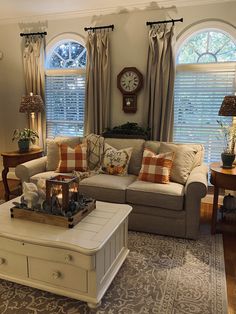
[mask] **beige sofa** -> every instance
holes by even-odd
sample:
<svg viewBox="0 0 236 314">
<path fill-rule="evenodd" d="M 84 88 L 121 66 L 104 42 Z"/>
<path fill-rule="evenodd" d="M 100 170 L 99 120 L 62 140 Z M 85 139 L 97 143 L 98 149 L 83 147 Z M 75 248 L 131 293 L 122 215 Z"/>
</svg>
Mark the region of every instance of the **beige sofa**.
<svg viewBox="0 0 236 314">
<path fill-rule="evenodd" d="M 118 139 L 106 138 L 105 142 L 118 149 L 129 147 L 133 147 L 133 150 L 128 170 L 128 175 L 124 176 L 116 176 L 105 174 L 97 174 L 85 179 L 80 182 L 80 192 L 91 196 L 98 200 L 119 203 L 128 203 L 132 205 L 133 209 L 129 218 L 129 229 L 134 230 L 193 239 L 197 238 L 198 234 L 200 215 L 200 207 L 201 199 L 207 194 L 207 166 L 202 162 L 204 151 L 202 145 L 186 144 L 187 145 L 179 144 L 175 145 L 182 153 L 175 168 L 178 173 L 178 167 L 182 167 L 182 172 L 185 171 L 186 182 L 182 183 L 172 181 L 168 184 L 161 184 L 141 181 L 136 179 L 141 168 L 142 156 L 144 148 L 148 148 L 156 152 L 160 151 L 163 144 L 168 151 L 168 143 L 166 148 L 163 143 L 138 139 Z M 40 178 L 49 178 L 55 175 L 55 170 L 59 160 L 59 148 L 57 143 L 61 142 L 65 142 L 72 146 L 82 141 L 77 137 L 75 138 L 61 139 L 61 138 L 48 142 L 47 156 L 27 162 L 16 167 L 16 176 L 23 181 L 30 181 L 34 182 Z M 190 170 L 183 168 L 187 165 L 188 149 L 194 151 L 194 157 L 193 164 Z"/>
</svg>

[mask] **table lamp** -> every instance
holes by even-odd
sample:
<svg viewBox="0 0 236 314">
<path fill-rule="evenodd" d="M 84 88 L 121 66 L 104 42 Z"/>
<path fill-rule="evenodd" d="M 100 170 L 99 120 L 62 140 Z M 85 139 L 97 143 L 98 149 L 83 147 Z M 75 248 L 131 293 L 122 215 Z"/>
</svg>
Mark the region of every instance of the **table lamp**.
<svg viewBox="0 0 236 314">
<path fill-rule="evenodd" d="M 236 95 L 231 95 L 229 96 L 225 96 L 220 108 L 219 113 L 220 116 L 236 116 Z"/>
<path fill-rule="evenodd" d="M 22 112 L 27 113 L 31 121 L 29 121 L 32 125 L 32 129 L 34 129 L 35 119 L 35 113 L 43 112 L 44 110 L 44 104 L 42 99 L 40 95 L 34 95 L 31 91 L 30 95 L 24 96 L 22 96 L 20 107 L 19 111 Z"/>
</svg>

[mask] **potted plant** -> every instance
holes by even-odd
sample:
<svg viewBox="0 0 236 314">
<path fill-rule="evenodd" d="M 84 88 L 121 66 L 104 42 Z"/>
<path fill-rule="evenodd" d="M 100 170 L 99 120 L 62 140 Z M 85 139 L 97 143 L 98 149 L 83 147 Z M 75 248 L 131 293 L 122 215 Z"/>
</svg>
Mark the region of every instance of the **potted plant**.
<svg viewBox="0 0 236 314">
<path fill-rule="evenodd" d="M 18 145 L 20 153 L 21 152 L 28 152 L 29 150 L 30 142 L 33 144 L 35 144 L 37 138 L 39 138 L 38 133 L 32 129 L 24 128 L 23 130 L 15 129 L 13 134 L 12 141 L 17 140 L 18 140 Z"/>
<path fill-rule="evenodd" d="M 235 152 L 236 132 L 236 126 L 234 126 L 224 125 L 222 121 L 217 120 L 217 121 L 220 126 L 220 131 L 222 138 L 223 136 L 224 144 L 224 150 L 221 155 L 222 162 L 223 164 L 223 168 L 231 168 L 235 158 Z"/>
</svg>

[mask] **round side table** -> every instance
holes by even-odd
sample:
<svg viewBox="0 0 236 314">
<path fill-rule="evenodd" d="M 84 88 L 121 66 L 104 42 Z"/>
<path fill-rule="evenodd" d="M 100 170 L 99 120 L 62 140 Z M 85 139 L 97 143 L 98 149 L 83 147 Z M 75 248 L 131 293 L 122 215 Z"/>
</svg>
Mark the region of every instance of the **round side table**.
<svg viewBox="0 0 236 314">
<path fill-rule="evenodd" d="M 212 218 L 211 229 L 211 233 L 214 234 L 216 233 L 217 216 L 218 204 L 219 188 L 231 190 L 236 190 L 236 168 L 228 169 L 222 168 L 221 163 L 219 162 L 215 162 L 210 165 L 211 176 L 210 177 L 210 181 L 214 186 L 214 190 L 213 209 Z"/>
<path fill-rule="evenodd" d="M 35 148 L 28 151 L 30 152 L 21 153 L 18 151 L 7 152 L 1 153 L 1 155 L 3 159 L 3 165 L 2 178 L 4 186 L 5 192 L 5 199 L 7 202 L 10 198 L 10 195 L 14 195 L 15 194 L 11 192 L 8 185 L 7 179 L 7 175 L 10 167 L 15 167 L 20 164 L 34 159 L 39 158 L 43 156 L 43 150 L 40 148 Z"/>
</svg>

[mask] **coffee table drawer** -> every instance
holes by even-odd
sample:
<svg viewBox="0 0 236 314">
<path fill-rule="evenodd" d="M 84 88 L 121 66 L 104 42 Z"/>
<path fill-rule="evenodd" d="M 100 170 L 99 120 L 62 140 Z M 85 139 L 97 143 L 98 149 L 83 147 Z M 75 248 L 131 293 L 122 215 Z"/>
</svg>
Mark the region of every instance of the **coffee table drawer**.
<svg viewBox="0 0 236 314">
<path fill-rule="evenodd" d="M 46 260 L 54 262 L 59 263 L 70 265 L 75 267 L 82 268 L 85 270 L 90 270 L 95 268 L 95 256 L 93 255 L 87 255 L 69 250 L 62 249 L 58 248 L 48 247 L 40 245 L 36 245 L 27 243 L 24 246 L 25 254 L 36 259 Z"/>
<path fill-rule="evenodd" d="M 29 256 L 36 258 L 43 259 L 55 262 L 62 263 L 75 266 L 86 270 L 90 270 L 95 269 L 95 255 L 87 255 L 77 252 L 69 250 L 39 245 L 28 243 L 24 241 L 20 241 L 9 239 L 0 236 L 0 250 L 5 250 L 24 255 Z"/>
<path fill-rule="evenodd" d="M 0 273 L 4 275 L 8 274 L 12 276 L 16 276 L 27 277 L 27 257 L 22 255 L 20 255 L 10 252 L 4 250 L 0 250 Z"/>
<path fill-rule="evenodd" d="M 35 280 L 39 280 L 39 281 L 48 283 L 51 285 L 58 286 L 75 290 L 83 292 L 87 292 L 88 288 L 87 277 L 87 271 L 81 268 L 65 264 L 53 262 L 46 260 L 38 259 L 30 257 L 28 258 L 29 270 L 29 277 Z"/>
</svg>

